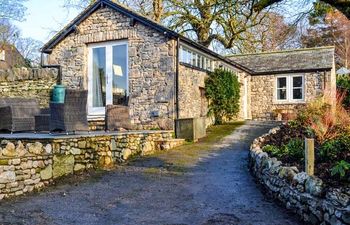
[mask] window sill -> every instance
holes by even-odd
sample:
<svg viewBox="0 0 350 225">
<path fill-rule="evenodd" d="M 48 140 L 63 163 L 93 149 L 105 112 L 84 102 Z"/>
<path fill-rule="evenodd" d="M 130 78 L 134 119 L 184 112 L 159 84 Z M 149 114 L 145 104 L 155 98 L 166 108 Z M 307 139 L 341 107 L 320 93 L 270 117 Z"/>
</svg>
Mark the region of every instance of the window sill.
<svg viewBox="0 0 350 225">
<path fill-rule="evenodd" d="M 306 101 L 304 100 L 300 101 L 274 101 L 273 104 L 276 105 L 296 105 L 301 104 L 299 105 L 306 104 Z"/>
</svg>

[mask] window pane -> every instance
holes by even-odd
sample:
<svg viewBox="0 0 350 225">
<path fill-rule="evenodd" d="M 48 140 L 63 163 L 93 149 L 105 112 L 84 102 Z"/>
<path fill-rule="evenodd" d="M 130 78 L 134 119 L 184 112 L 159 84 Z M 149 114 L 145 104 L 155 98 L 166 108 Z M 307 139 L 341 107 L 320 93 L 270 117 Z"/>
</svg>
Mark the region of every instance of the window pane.
<svg viewBox="0 0 350 225">
<path fill-rule="evenodd" d="M 127 100 L 128 93 L 127 92 L 127 87 L 128 83 L 127 76 L 127 46 L 125 45 L 116 45 L 118 46 L 113 46 L 113 105 L 125 105 Z"/>
<path fill-rule="evenodd" d="M 286 100 L 287 98 L 287 94 L 286 89 L 278 89 L 277 92 L 277 99 L 280 100 Z"/>
<path fill-rule="evenodd" d="M 192 65 L 195 66 L 196 66 L 197 60 L 197 56 L 194 52 L 192 55 Z"/>
<path fill-rule="evenodd" d="M 293 87 L 302 87 L 302 77 L 293 77 Z"/>
<path fill-rule="evenodd" d="M 302 88 L 297 88 L 299 89 L 293 89 L 293 99 L 298 100 L 299 100 L 303 99 Z"/>
<path fill-rule="evenodd" d="M 93 65 L 92 90 L 93 94 L 92 97 L 93 107 L 104 107 L 106 104 L 106 50 L 105 46 L 100 48 L 94 48 L 93 51 Z"/>
<path fill-rule="evenodd" d="M 187 55 L 188 53 L 188 59 L 187 63 L 191 64 L 192 62 L 192 52 L 188 51 Z"/>
<path fill-rule="evenodd" d="M 277 88 L 286 88 L 287 86 L 287 78 L 285 77 L 280 77 L 282 78 L 278 78 L 277 81 Z"/>
</svg>

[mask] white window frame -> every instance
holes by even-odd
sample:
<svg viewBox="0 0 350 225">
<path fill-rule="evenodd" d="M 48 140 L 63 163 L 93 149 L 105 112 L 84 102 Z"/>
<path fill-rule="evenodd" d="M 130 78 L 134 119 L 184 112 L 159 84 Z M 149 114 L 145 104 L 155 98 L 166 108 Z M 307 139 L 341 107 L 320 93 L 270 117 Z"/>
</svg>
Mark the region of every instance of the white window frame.
<svg viewBox="0 0 350 225">
<path fill-rule="evenodd" d="M 281 75 L 275 76 L 275 101 L 278 103 L 304 103 L 305 101 L 305 75 L 301 74 L 283 74 L 285 75 Z M 294 99 L 293 96 L 293 90 L 296 89 L 300 89 L 298 88 L 294 88 L 293 85 L 293 78 L 296 77 L 302 77 L 302 87 L 301 85 L 302 93 L 302 99 Z M 278 99 L 278 90 L 282 89 L 283 88 L 278 88 L 278 79 L 281 78 L 286 78 L 286 99 Z"/>
</svg>

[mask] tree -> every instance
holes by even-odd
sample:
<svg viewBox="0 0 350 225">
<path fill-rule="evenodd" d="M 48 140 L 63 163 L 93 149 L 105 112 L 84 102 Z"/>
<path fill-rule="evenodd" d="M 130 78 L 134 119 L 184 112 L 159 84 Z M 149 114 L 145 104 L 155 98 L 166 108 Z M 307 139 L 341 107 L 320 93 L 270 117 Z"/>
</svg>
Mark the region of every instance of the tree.
<svg viewBox="0 0 350 225">
<path fill-rule="evenodd" d="M 213 72 L 209 73 L 209 75 L 205 82 L 205 88 L 206 96 L 209 100 L 209 114 L 214 115 L 216 124 L 221 124 L 225 118 L 230 118 L 236 116 L 239 111 L 240 91 L 240 84 L 236 75 L 229 71 L 224 70 L 220 69 L 217 69 Z"/>
<path fill-rule="evenodd" d="M 43 43 L 37 40 L 30 38 L 23 38 L 18 28 L 14 25 L 7 19 L 4 19 L 0 20 L 0 47 L 3 47 L 5 45 L 11 45 L 16 47 L 17 49 L 30 65 L 38 65 L 40 61 L 40 47 L 41 49 Z"/>
<path fill-rule="evenodd" d="M 162 18 L 163 14 L 163 0 L 112 0 L 112 1 L 123 4 L 124 5 L 138 12 L 143 15 L 148 17 L 158 22 L 160 22 Z M 68 8 L 72 8 L 81 9 L 96 1 L 97 0 L 65 0 L 64 5 L 64 7 Z"/>
<path fill-rule="evenodd" d="M 165 17 L 168 18 L 168 26 L 172 29 L 176 30 L 184 34 L 194 33 L 196 38 L 199 43 L 207 47 L 215 40 L 219 42 L 227 49 L 235 47 L 235 42 L 241 40 L 245 39 L 245 35 L 249 30 L 258 25 L 261 24 L 265 17 L 265 13 L 258 12 L 254 12 L 253 7 L 257 0 L 236 0 L 232 1 L 218 0 L 207 0 L 203 1 L 197 0 L 192 1 L 172 0 L 168 0 L 169 4 L 169 8 L 165 14 Z"/>
<path fill-rule="evenodd" d="M 20 33 L 19 29 L 10 22 L 9 19 L 0 19 L 0 44 L 3 43 L 9 43 L 14 44 L 18 38 L 20 34 Z"/>
<path fill-rule="evenodd" d="M 321 19 L 316 19 L 313 17 L 309 18 L 313 23 L 311 27 L 307 31 L 307 33 L 302 36 L 302 44 L 306 47 L 312 47 L 328 45 L 335 45 L 336 62 L 339 67 L 344 66 L 350 69 L 350 21 L 341 13 L 337 10 L 331 10 Z"/>
<path fill-rule="evenodd" d="M 24 20 L 24 16 L 25 14 L 26 8 L 24 5 L 24 3 L 28 0 L 0 0 L 0 19 L 4 19 L 15 20 L 21 21 Z"/>
<path fill-rule="evenodd" d="M 274 12 L 270 12 L 265 15 L 265 19 L 261 23 L 245 32 L 245 38 L 235 42 L 235 47 L 230 53 L 254 53 L 266 51 L 281 50 L 292 47 L 295 47 L 295 43 L 297 43 L 297 30 L 295 24 L 288 24 L 283 16 Z"/>
<path fill-rule="evenodd" d="M 18 50 L 21 54 L 32 66 L 36 66 L 40 64 L 40 48 L 42 47 L 43 43 L 40 41 L 30 38 L 20 38 L 16 41 L 15 45 Z"/>
<path fill-rule="evenodd" d="M 349 20 L 350 16 L 350 0 L 319 0 L 319 1 L 327 4 L 338 10 L 344 14 Z M 259 0 L 254 6 L 254 10 L 257 11 L 261 11 L 266 8 L 269 7 L 274 4 L 281 2 L 285 2 L 288 0 Z M 304 0 L 307 1 L 312 1 L 310 0 Z"/>
</svg>

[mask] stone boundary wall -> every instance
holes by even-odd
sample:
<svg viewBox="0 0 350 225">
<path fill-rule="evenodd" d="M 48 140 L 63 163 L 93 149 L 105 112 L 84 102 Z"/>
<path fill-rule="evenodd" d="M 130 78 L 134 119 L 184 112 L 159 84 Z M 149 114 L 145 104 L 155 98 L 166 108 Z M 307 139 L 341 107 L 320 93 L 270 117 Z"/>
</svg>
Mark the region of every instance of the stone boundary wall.
<svg viewBox="0 0 350 225">
<path fill-rule="evenodd" d="M 41 139 L 0 139 L 0 199 L 21 195 L 35 190 L 39 190 L 53 182 L 54 179 L 83 170 L 109 167 L 126 160 L 131 156 L 152 154 L 155 150 L 167 150 L 182 144 L 184 140 L 174 140 L 172 131 L 150 131 L 148 132 L 129 132 L 106 135 L 65 136 Z"/>
<path fill-rule="evenodd" d="M 0 70 L 0 97 L 19 97 L 34 98 L 38 99 L 39 103 L 41 107 L 48 107 L 49 102 L 50 98 L 50 92 L 52 88 L 56 83 L 57 77 L 57 69 L 33 68 L 28 68 L 24 67 L 22 68 L 16 68 L 4 70 Z"/>
<path fill-rule="evenodd" d="M 249 159 L 249 166 L 251 171 L 258 181 L 272 196 L 280 201 L 289 209 L 301 216 L 301 218 L 309 224 L 320 224 L 324 225 L 328 224 L 335 225 L 350 224 L 350 188 L 333 188 L 325 189 L 322 180 L 314 176 L 309 176 L 304 172 L 300 171 L 295 167 L 289 167 L 283 166 L 281 161 L 279 161 L 275 158 L 270 158 L 267 153 L 262 151 L 262 146 L 264 142 L 264 137 L 272 133 L 277 132 L 279 128 L 274 128 L 268 133 L 254 140 L 250 150 Z"/>
</svg>

